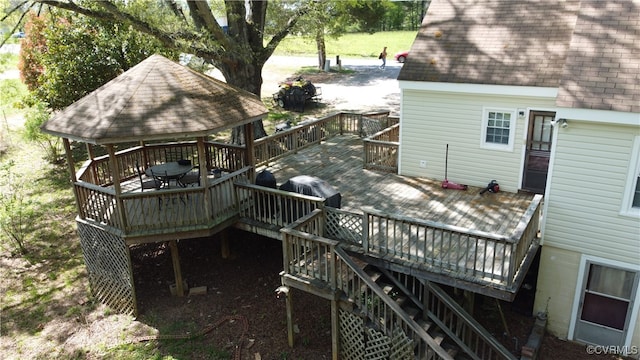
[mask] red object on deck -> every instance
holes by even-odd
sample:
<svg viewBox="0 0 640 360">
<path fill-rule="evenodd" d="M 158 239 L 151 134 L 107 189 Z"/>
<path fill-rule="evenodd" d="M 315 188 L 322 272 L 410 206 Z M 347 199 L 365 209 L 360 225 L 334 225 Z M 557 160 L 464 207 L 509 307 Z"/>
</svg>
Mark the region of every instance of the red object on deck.
<svg viewBox="0 0 640 360">
<path fill-rule="evenodd" d="M 459 184 L 454 182 L 451 182 L 446 179 L 442 182 L 442 188 L 447 189 L 463 190 L 467 190 L 468 186 L 466 185 Z"/>
<path fill-rule="evenodd" d="M 441 186 L 445 189 L 466 190 L 467 190 L 468 186 L 467 185 L 459 184 L 454 182 L 450 182 L 447 177 L 448 163 L 448 143 L 446 146 L 445 168 L 445 178 Z"/>
</svg>

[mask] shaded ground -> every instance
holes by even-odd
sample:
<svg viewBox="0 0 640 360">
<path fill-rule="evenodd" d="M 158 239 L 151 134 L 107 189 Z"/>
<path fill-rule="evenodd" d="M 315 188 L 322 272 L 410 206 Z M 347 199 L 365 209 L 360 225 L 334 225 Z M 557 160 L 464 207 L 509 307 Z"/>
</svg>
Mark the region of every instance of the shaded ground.
<svg viewBox="0 0 640 360">
<path fill-rule="evenodd" d="M 173 281 L 173 275 L 169 247 L 161 245 L 144 245 L 133 251 L 134 270 L 140 315 L 139 321 L 159 329 L 165 334 L 181 334 L 188 330 L 197 331 L 229 315 L 245 316 L 249 326 L 242 345 L 242 359 L 318 359 L 331 358 L 330 302 L 299 291 L 294 291 L 296 345 L 293 349 L 288 346 L 287 339 L 285 300 L 276 296 L 275 290 L 280 284 L 279 272 L 282 268 L 282 245 L 279 241 L 240 231 L 230 230 L 229 237 L 232 256 L 226 260 L 221 257 L 220 238 L 200 239 L 180 241 L 179 246 L 183 275 L 190 288 L 206 286 L 208 292 L 203 295 L 194 295 L 182 298 L 171 295 L 169 287 Z M 210 333 L 193 341 L 195 346 L 192 358 L 207 358 L 206 348 L 209 343 L 232 352 L 242 336 L 242 326 L 238 323 L 225 323 Z M 163 340 L 161 344 L 166 344 L 177 340 Z"/>
<path fill-rule="evenodd" d="M 294 289 L 294 300 L 295 346 L 291 349 L 287 343 L 285 301 L 277 297 L 274 290 L 280 285 L 278 273 L 282 270 L 281 245 L 279 241 L 232 229 L 228 234 L 233 256 L 227 260 L 221 257 L 220 240 L 216 238 L 180 241 L 179 246 L 183 274 L 189 287 L 207 286 L 206 295 L 194 295 L 181 298 L 170 295 L 169 286 L 173 280 L 170 252 L 166 245 L 145 245 L 133 250 L 135 279 L 141 316 L 138 320 L 148 326 L 159 329 L 162 335 L 196 332 L 226 316 L 237 315 L 246 317 L 249 325 L 242 346 L 242 359 L 331 359 L 330 302 Z M 477 296 L 476 318 L 508 349 L 519 357 L 521 347 L 525 344 L 533 326 L 533 318 L 523 313 L 517 304 L 499 302 L 506 324 L 505 328 L 496 299 Z M 193 349 L 190 358 L 211 358 L 207 353 L 212 346 L 232 352 L 242 337 L 242 328 L 240 323 L 225 323 L 206 335 L 186 342 Z M 562 341 L 547 335 L 540 353 L 540 359 L 614 359 L 617 357 L 588 355 L 584 346 Z M 159 347 L 163 355 L 178 357 L 185 346 L 184 340 L 160 340 Z M 172 354 L 177 341 L 183 348 Z"/>
</svg>

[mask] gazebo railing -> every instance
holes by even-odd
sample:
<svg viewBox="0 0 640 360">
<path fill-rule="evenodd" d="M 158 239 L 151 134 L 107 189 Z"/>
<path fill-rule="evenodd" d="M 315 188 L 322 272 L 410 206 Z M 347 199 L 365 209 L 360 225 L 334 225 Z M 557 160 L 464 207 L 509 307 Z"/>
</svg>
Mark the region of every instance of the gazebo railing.
<svg viewBox="0 0 640 360">
<path fill-rule="evenodd" d="M 249 183 L 254 168 L 246 167 L 219 178 L 210 178 L 205 186 L 155 190 L 140 192 L 126 192 L 117 196 L 113 187 L 103 187 L 81 181 L 76 182 L 74 186 L 78 199 L 79 217 L 117 229 L 124 235 L 140 235 L 157 233 L 186 231 L 194 229 L 209 228 L 237 215 L 237 202 L 235 197 L 234 184 L 239 183 Z"/>
<path fill-rule="evenodd" d="M 183 159 L 190 160 L 195 167 L 199 162 L 199 156 L 197 152 L 197 145 L 195 141 L 187 141 L 189 142 L 153 144 L 132 147 L 115 153 L 119 167 L 119 178 L 123 181 L 131 179 L 138 175 L 134 164 L 138 163 L 142 172 L 149 166 Z M 206 152 L 204 156 L 207 170 L 220 169 L 229 172 L 236 171 L 246 166 L 245 155 L 246 151 L 245 147 L 215 142 L 205 142 L 205 148 Z M 100 186 L 110 186 L 114 183 L 108 155 L 104 155 L 87 161 L 79 171 L 76 176 L 78 180 Z"/>
<path fill-rule="evenodd" d="M 337 135 L 351 133 L 363 136 L 367 133 L 367 129 L 373 122 L 378 127 L 384 128 L 397 123 L 397 118 L 389 117 L 389 111 L 364 114 L 348 113 L 337 113 L 318 120 L 312 121 L 285 131 L 259 139 L 254 142 L 254 153 L 257 167 L 274 160 Z M 204 157 L 207 170 L 220 169 L 230 172 L 238 170 L 248 165 L 246 161 L 246 147 L 216 142 L 205 142 L 205 155 L 200 155 L 197 150 L 197 144 L 194 140 L 168 143 L 153 143 L 132 147 L 115 153 L 119 166 L 118 177 L 122 182 L 134 178 L 137 174 L 135 164 L 139 164 L 142 170 L 149 166 L 183 159 L 190 160 L 194 165 L 199 164 L 200 158 Z M 110 167 L 109 156 L 103 155 L 86 162 L 76 176 L 78 180 L 100 186 L 112 186 L 115 178 Z"/>
</svg>

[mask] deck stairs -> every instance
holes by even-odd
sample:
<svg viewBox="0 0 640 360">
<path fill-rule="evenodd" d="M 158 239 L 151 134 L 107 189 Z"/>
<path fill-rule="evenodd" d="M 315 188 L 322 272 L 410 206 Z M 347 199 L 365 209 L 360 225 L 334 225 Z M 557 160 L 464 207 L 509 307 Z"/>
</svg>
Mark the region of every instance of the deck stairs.
<svg viewBox="0 0 640 360">
<path fill-rule="evenodd" d="M 419 279 L 407 274 L 394 272 L 374 266 L 358 256 L 354 256 L 333 242 L 327 242 L 329 246 L 319 246 L 316 242 L 318 238 L 310 237 L 306 240 L 301 239 L 292 248 L 297 249 L 297 254 L 288 258 L 289 265 L 283 273 L 283 285 L 290 286 L 328 298 L 336 299 L 341 313 L 339 331 L 341 359 L 360 359 L 361 353 L 374 354 L 371 358 L 398 359 L 412 358 L 419 359 L 454 359 L 458 360 L 517 359 L 494 338 L 441 288 L 434 283 Z"/>
<path fill-rule="evenodd" d="M 447 336 L 428 316 L 420 299 L 421 296 L 416 296 L 389 272 L 371 265 L 366 265 L 363 270 L 381 289 L 388 297 L 397 303 L 405 314 L 414 321 L 432 337 L 436 343 L 454 359 L 459 360 L 471 359 L 462 355 L 458 346 L 452 341 Z M 422 354 L 416 354 L 418 359 L 428 358 Z"/>
<path fill-rule="evenodd" d="M 403 273 L 393 272 L 365 263 L 362 269 L 381 290 L 401 308 L 403 312 L 429 334 L 442 349 L 454 359 L 459 360 L 484 359 L 517 359 L 484 329 L 443 289 L 434 283 L 424 281 Z M 480 345 L 483 342 L 488 342 L 498 349 Z M 416 358 L 425 359 L 430 358 L 416 353 Z M 475 337 L 471 328 L 478 332 Z M 467 323 L 469 327 L 461 326 L 462 323 Z M 425 308 L 425 297 L 428 308 Z M 480 335 L 484 339 L 478 339 Z"/>
<path fill-rule="evenodd" d="M 370 266 L 368 272 L 384 279 L 388 283 L 385 287 L 392 287 L 391 291 L 403 295 L 395 295 L 399 297 L 406 296 L 411 302 L 410 307 L 416 307 L 424 316 L 419 322 L 427 326 L 430 335 L 457 360 L 478 359 L 514 359 L 518 358 L 507 349 L 467 312 L 458 304 L 453 295 L 435 283 L 406 274 Z"/>
</svg>

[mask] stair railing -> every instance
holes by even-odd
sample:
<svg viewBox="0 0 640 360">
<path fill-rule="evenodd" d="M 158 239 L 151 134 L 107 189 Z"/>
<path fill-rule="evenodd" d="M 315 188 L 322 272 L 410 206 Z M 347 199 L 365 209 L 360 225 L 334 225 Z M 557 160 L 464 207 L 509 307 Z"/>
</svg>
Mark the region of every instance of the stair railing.
<svg viewBox="0 0 640 360">
<path fill-rule="evenodd" d="M 439 287 L 427 281 L 425 285 L 428 291 L 427 304 L 427 312 L 430 319 L 439 327 L 470 357 L 477 360 L 504 359 L 515 360 L 517 358 L 465 311 L 450 297 Z"/>
<path fill-rule="evenodd" d="M 410 339 L 414 345 L 413 350 L 421 354 L 429 355 L 433 359 L 454 360 L 423 328 L 407 315 L 401 307 L 389 296 L 363 271 L 359 267 L 343 249 L 339 248 L 339 242 L 316 235 L 321 233 L 322 213 L 319 208 L 293 223 L 291 228 L 286 227 L 280 230 L 283 234 L 283 245 L 284 277 L 309 278 L 321 282 L 326 286 L 334 290 L 341 290 L 344 294 L 346 301 L 355 305 L 365 318 L 371 319 L 370 323 L 376 324 L 376 329 L 391 337 L 397 329 L 402 330 L 405 336 Z M 299 230 L 313 231 L 315 234 L 304 232 Z"/>
<path fill-rule="evenodd" d="M 431 359 L 453 359 L 421 326 L 408 316 L 404 310 L 399 306 L 393 298 L 388 295 L 359 267 L 343 249 L 337 247 L 333 249 L 336 257 L 335 263 L 337 276 L 336 283 L 338 289 L 343 291 L 348 302 L 353 303 L 363 315 L 377 325 L 377 329 L 389 337 L 393 336 L 394 330 L 400 329 L 406 337 L 413 341 L 414 351 Z"/>
</svg>

